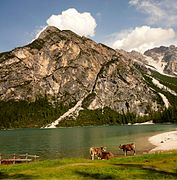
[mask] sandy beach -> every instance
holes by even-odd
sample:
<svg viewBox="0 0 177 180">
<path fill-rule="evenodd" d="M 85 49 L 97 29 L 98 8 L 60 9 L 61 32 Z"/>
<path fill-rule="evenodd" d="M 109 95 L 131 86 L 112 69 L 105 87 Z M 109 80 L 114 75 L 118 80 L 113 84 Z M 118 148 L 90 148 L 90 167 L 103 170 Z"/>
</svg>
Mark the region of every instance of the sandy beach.
<svg viewBox="0 0 177 180">
<path fill-rule="evenodd" d="M 151 153 L 159 151 L 177 150 L 177 131 L 170 131 L 172 132 L 167 132 L 163 133 L 153 136 L 148 139 L 150 143 L 151 143 L 156 146 L 155 148 L 150 151 L 150 153 Z"/>
</svg>

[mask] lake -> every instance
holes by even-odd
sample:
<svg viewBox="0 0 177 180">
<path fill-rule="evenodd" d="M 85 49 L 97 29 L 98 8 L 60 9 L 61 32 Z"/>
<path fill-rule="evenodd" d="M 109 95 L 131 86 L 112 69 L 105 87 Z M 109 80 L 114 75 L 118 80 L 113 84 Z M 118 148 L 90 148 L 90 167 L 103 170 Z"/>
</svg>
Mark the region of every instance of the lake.
<svg viewBox="0 0 177 180">
<path fill-rule="evenodd" d="M 89 158 L 89 148 L 93 146 L 106 146 L 108 151 L 110 151 L 116 154 L 124 154 L 117 147 L 122 143 L 128 143 L 135 142 L 136 144 L 137 154 L 141 154 L 145 151 L 155 147 L 148 142 L 148 137 L 159 133 L 176 130 L 177 129 L 177 125 L 173 124 L 155 124 L 153 125 L 133 125 L 111 126 L 75 127 L 71 128 L 42 129 L 25 129 L 3 130 L 0 131 L 0 153 L 5 154 L 23 154 L 27 153 L 40 156 L 40 159 L 51 159 L 65 157 L 74 157 Z"/>
</svg>

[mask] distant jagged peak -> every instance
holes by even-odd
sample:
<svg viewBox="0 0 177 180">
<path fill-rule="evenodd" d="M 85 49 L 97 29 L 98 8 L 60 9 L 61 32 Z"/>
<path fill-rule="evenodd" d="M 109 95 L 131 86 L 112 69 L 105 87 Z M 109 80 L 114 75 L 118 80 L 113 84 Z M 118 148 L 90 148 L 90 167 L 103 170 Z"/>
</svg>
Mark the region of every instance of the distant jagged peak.
<svg viewBox="0 0 177 180">
<path fill-rule="evenodd" d="M 143 55 L 149 55 L 153 53 L 160 54 L 164 54 L 168 51 L 177 51 L 177 47 L 174 45 L 170 45 L 169 47 L 165 46 L 156 47 L 151 49 L 149 49 L 143 53 L 145 54 Z"/>
<path fill-rule="evenodd" d="M 148 50 L 143 54 L 147 57 L 148 57 L 148 63 L 152 66 L 156 67 L 156 68 L 160 73 L 164 73 L 170 75 L 176 75 L 177 69 L 177 47 L 175 45 L 171 45 L 168 47 L 162 46 L 158 47 Z"/>
<path fill-rule="evenodd" d="M 171 45 L 170 44 L 169 49 L 174 50 L 176 50 L 177 47 L 175 45 Z"/>
<path fill-rule="evenodd" d="M 176 57 L 177 51 L 177 47 L 175 45 L 171 45 L 168 47 L 164 46 L 156 47 L 152 49 L 150 49 L 144 52 L 144 55 L 152 57 L 153 59 L 157 59 L 154 57 L 159 56 L 167 56 L 168 54 L 168 57 L 170 52 L 170 56 L 175 55 Z M 173 58 L 174 60 L 174 57 Z"/>
</svg>

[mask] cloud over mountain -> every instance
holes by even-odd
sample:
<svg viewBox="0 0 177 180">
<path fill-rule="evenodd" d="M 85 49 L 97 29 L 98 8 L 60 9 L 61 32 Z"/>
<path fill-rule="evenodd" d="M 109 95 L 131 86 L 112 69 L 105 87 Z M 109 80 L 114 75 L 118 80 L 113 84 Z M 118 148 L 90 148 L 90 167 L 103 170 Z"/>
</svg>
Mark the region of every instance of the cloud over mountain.
<svg viewBox="0 0 177 180">
<path fill-rule="evenodd" d="M 89 12 L 85 12 L 81 13 L 76 10 L 77 9 L 71 8 L 62 12 L 61 14 L 55 15 L 50 16 L 47 20 L 47 24 L 50 26 L 54 26 L 60 29 L 61 30 L 70 30 L 82 36 L 93 36 L 95 35 L 95 31 L 96 25 L 97 25 L 95 20 Z"/>
<path fill-rule="evenodd" d="M 139 27 L 134 28 L 136 29 L 127 30 L 123 32 L 116 34 L 114 42 L 112 42 L 111 46 L 116 49 L 123 49 L 129 51 L 134 50 L 138 51 L 143 52 L 146 50 L 155 46 L 166 45 L 171 43 L 175 37 L 175 31 L 171 28 L 166 29 L 160 28 L 152 28 L 149 26 L 143 26 Z M 118 39 L 116 39 L 117 36 Z"/>
</svg>

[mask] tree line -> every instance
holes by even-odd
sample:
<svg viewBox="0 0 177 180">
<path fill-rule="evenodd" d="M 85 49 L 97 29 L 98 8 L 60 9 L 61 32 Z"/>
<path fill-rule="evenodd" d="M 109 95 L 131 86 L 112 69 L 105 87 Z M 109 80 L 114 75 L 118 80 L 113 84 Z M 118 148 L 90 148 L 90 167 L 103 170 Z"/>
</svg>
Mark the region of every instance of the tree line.
<svg viewBox="0 0 177 180">
<path fill-rule="evenodd" d="M 33 102 L 21 101 L 17 101 L 11 100 L 7 102 L 5 101 L 0 101 L 0 129 L 19 128 L 39 128 L 44 126 L 54 121 L 70 108 L 62 104 L 64 103 L 58 103 L 52 104 L 45 98 L 40 98 Z M 60 122 L 59 126 L 65 126 L 63 127 L 73 126 L 77 126 L 100 125 L 116 125 L 132 123 L 130 124 L 145 122 L 151 120 L 155 123 L 161 123 L 166 122 L 177 123 L 177 106 L 171 106 L 168 108 L 161 112 L 152 112 L 151 114 L 143 116 L 136 115 L 135 113 L 129 113 L 131 112 L 125 113 L 119 113 L 113 110 L 108 107 L 105 107 L 102 109 L 91 110 L 87 109 L 81 110 L 77 118 L 68 117 Z"/>
<path fill-rule="evenodd" d="M 61 103 L 58 103 L 52 104 L 48 101 L 47 97 L 42 97 L 44 98 L 37 98 L 35 102 L 30 102 L 23 100 L 17 101 L 13 100 L 5 101 L 0 101 L 0 127 L 1 129 L 14 128 L 24 128 L 41 127 L 48 124 L 49 123 L 53 122 L 55 120 L 66 111 L 67 111 L 68 108 Z"/>
</svg>

